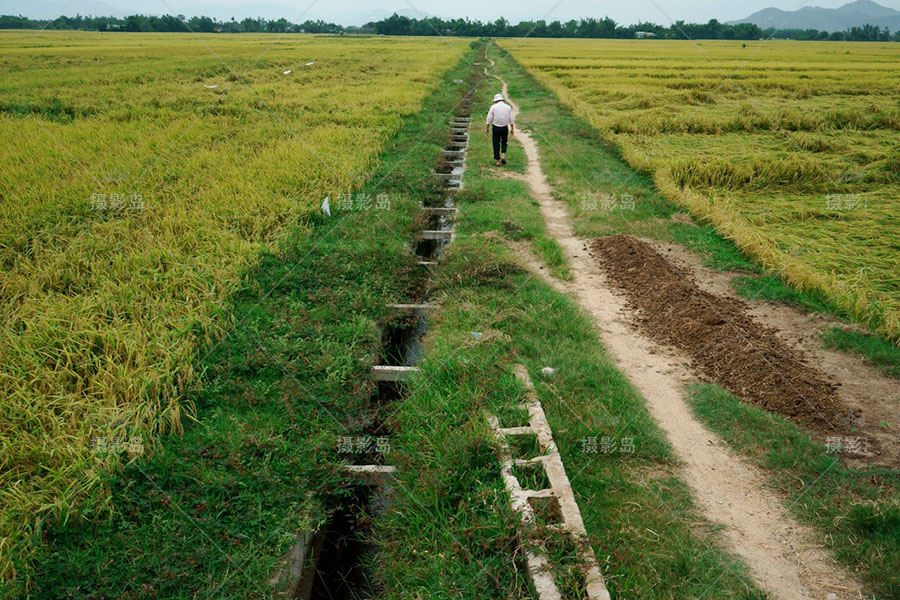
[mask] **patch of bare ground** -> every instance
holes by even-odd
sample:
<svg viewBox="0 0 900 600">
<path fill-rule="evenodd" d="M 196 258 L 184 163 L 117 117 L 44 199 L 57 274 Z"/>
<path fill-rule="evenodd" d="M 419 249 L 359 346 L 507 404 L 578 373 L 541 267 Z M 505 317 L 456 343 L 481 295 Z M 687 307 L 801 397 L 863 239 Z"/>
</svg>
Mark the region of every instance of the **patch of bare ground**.
<svg viewBox="0 0 900 600">
<path fill-rule="evenodd" d="M 641 240 L 630 236 L 617 235 L 596 239 L 592 246 L 611 281 L 625 291 L 630 303 L 639 310 L 638 322 L 641 328 L 657 341 L 679 347 L 692 358 L 695 368 L 707 378 L 742 398 L 766 409 L 838 432 L 845 429 L 851 418 L 843 412 L 836 399 L 835 386 L 825 381 L 825 376 L 777 338 L 773 330 L 762 326 L 748 316 L 744 304 L 737 299 L 721 297 L 701 290 L 690 278 Z"/>
<path fill-rule="evenodd" d="M 843 423 L 845 430 L 836 432 L 822 427 L 813 428 L 812 433 L 824 444 L 832 436 L 856 437 L 860 442 L 857 453 L 847 453 L 843 455 L 851 465 L 858 466 L 869 464 L 893 467 L 900 465 L 900 436 L 897 432 L 900 427 L 900 380 L 890 378 L 855 356 L 825 348 L 819 338 L 822 332 L 833 327 L 845 325 L 839 320 L 826 314 L 808 314 L 787 305 L 760 300 L 746 301 L 738 297 L 730 283 L 737 273 L 717 271 L 704 266 L 696 256 L 679 244 L 643 239 L 650 246 L 706 293 L 734 301 L 748 317 L 769 329 L 781 343 L 811 364 L 829 381 L 835 385 L 835 397 L 845 415 L 852 415 L 851 421 Z"/>
<path fill-rule="evenodd" d="M 521 181 L 526 181 L 526 176 L 523 174 L 509 171 L 505 171 L 495 168 L 489 168 L 488 171 L 489 176 L 500 179 L 511 179 Z"/>
</svg>

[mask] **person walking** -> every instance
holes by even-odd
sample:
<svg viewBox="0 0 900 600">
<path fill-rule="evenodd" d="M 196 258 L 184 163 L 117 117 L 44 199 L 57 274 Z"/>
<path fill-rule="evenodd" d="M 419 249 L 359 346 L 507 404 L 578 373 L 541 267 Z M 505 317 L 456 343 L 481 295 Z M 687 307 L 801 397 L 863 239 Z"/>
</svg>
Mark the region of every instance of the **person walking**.
<svg viewBox="0 0 900 600">
<path fill-rule="evenodd" d="M 492 139 L 495 164 L 498 166 L 502 164 L 506 165 L 506 156 L 508 144 L 508 135 L 514 135 L 514 126 L 512 109 L 504 100 L 503 95 L 498 93 L 494 96 L 492 105 L 487 115 L 485 135 L 489 134 L 492 125 L 493 127 L 493 134 Z"/>
</svg>

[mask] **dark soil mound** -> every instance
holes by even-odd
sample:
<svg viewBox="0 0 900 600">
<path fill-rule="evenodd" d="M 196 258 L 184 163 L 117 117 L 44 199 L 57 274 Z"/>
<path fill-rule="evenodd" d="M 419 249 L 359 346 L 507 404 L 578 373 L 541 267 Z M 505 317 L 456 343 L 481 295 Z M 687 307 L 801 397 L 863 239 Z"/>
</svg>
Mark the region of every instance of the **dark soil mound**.
<svg viewBox="0 0 900 600">
<path fill-rule="evenodd" d="M 835 431 L 842 430 L 853 418 L 842 410 L 835 394 L 835 386 L 827 381 L 823 373 L 811 366 L 775 335 L 775 331 L 756 322 L 748 315 L 745 304 L 738 300 L 716 296 L 699 289 L 690 278 L 643 242 L 631 237 L 620 235 L 596 239 L 592 248 L 613 283 L 625 291 L 631 303 L 640 310 L 640 326 L 661 343 L 677 346 L 689 355 L 702 375 L 746 401 L 777 413 Z"/>
</svg>

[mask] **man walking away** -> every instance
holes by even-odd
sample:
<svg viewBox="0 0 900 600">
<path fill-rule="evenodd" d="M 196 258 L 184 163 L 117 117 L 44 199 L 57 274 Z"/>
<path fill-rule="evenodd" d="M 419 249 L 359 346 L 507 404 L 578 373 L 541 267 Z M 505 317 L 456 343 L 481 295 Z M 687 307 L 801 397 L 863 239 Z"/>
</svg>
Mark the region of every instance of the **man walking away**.
<svg viewBox="0 0 900 600">
<path fill-rule="evenodd" d="M 496 94 L 493 99 L 493 103 L 487 115 L 485 135 L 487 135 L 493 124 L 493 136 L 492 138 L 495 164 L 498 166 L 502 164 L 506 165 L 506 155 L 508 144 L 508 135 L 514 135 L 514 127 L 512 111 L 511 107 L 504 102 L 504 98 L 502 94 Z"/>
</svg>

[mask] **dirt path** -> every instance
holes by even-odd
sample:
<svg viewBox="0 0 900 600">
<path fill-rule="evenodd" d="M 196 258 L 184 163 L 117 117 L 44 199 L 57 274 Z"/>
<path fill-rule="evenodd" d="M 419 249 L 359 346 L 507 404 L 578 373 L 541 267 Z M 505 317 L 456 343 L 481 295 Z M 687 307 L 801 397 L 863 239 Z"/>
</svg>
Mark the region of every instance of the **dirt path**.
<svg viewBox="0 0 900 600">
<path fill-rule="evenodd" d="M 730 550 L 745 561 L 754 580 L 774 598 L 787 600 L 861 597 L 859 584 L 829 557 L 811 529 L 799 524 L 788 515 L 778 497 L 765 488 L 765 478 L 756 468 L 744 462 L 726 448 L 720 438 L 707 430 L 697 421 L 684 398 L 684 382 L 694 379 L 685 358 L 660 347 L 630 327 L 627 318 L 632 313 L 624 297 L 614 294 L 583 240 L 575 236 L 564 205 L 552 198 L 551 189 L 541 168 L 538 146 L 527 131 L 517 128 L 516 136 L 522 144 L 528 159 L 526 178 L 534 198 L 539 202 L 548 232 L 562 246 L 570 263 L 573 281 L 568 284 L 552 278 L 534 262 L 532 267 L 557 289 L 572 294 L 594 319 L 600 331 L 601 340 L 621 370 L 642 394 L 653 417 L 666 434 L 676 454 L 685 463 L 682 473 L 707 519 L 725 526 L 723 532 Z M 503 85 L 503 95 L 508 98 L 506 82 L 495 76 Z M 519 107 L 510 101 L 516 115 Z"/>
</svg>

